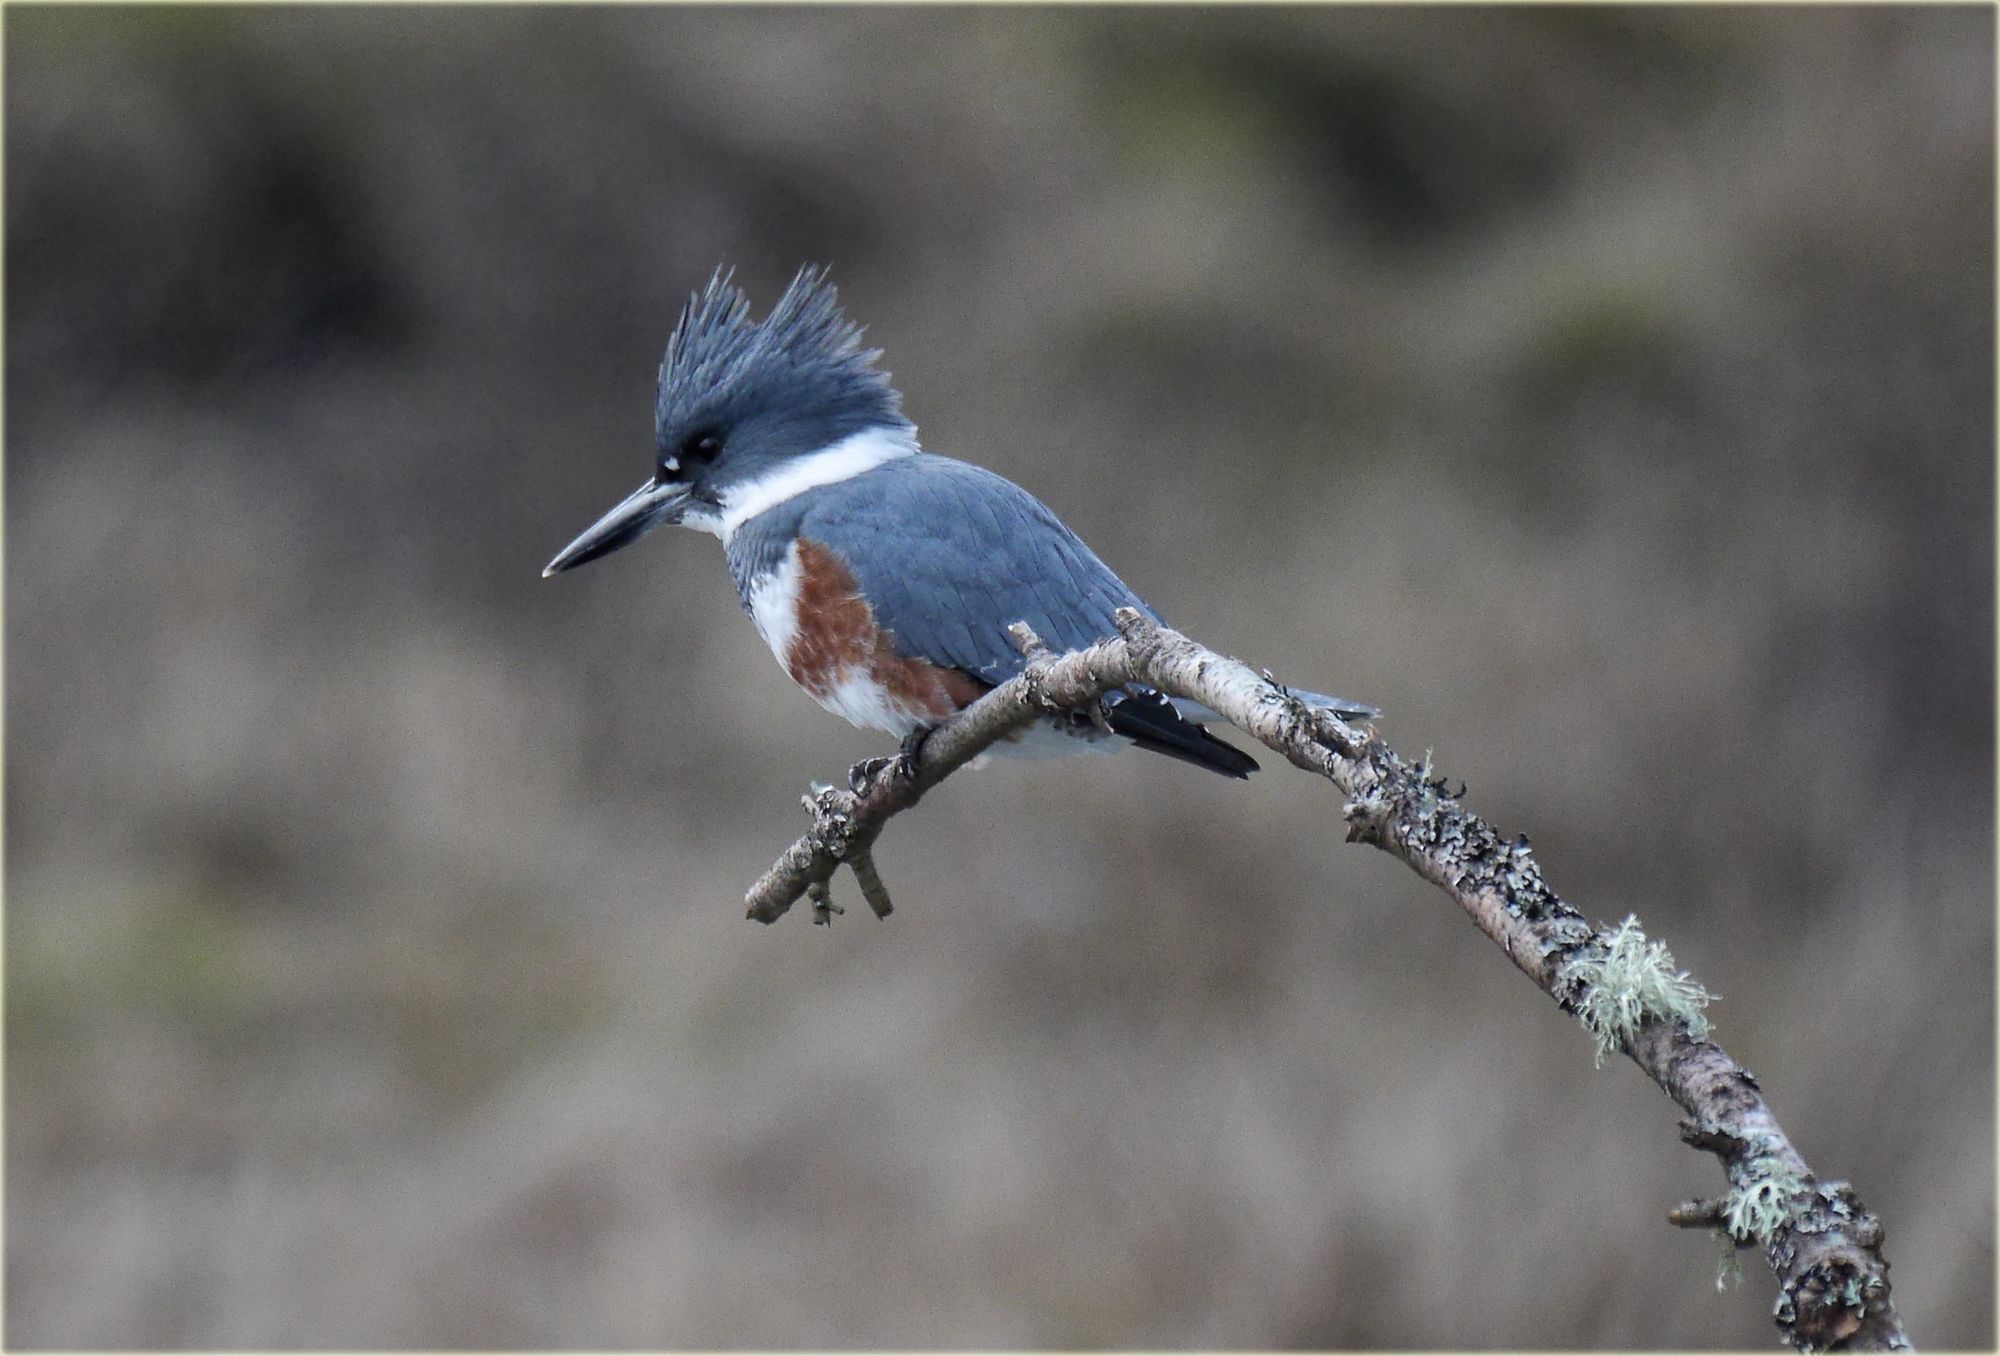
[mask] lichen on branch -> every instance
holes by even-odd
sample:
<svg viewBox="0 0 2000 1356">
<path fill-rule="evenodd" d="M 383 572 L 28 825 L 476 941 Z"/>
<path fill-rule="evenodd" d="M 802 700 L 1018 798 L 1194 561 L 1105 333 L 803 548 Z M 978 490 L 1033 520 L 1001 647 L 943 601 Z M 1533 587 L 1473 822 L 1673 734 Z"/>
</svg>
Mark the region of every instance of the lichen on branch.
<svg viewBox="0 0 2000 1356">
<path fill-rule="evenodd" d="M 1718 1230 L 1763 1252 L 1779 1283 L 1774 1315 L 1783 1338 L 1800 1350 L 1904 1350 L 1910 1346 L 1890 1294 L 1880 1224 L 1846 1183 L 1819 1180 L 1786 1136 L 1753 1077 L 1712 1040 L 1705 1009 L 1712 997 L 1629 917 L 1618 928 L 1599 929 L 1548 886 L 1525 836 L 1508 839 L 1469 809 L 1426 759 L 1411 764 L 1371 733 L 1299 698 L 1267 676 L 1128 609 L 1119 610 L 1117 636 L 1068 655 L 1051 655 L 1023 624 L 1012 629 L 1027 661 L 1025 670 L 893 757 L 855 765 L 846 790 L 822 786 L 804 799 L 813 824 L 747 892 L 748 917 L 769 923 L 809 896 L 818 922 L 832 918 L 831 880 L 840 866 L 850 867 L 877 916 L 892 908 L 872 855 L 883 825 L 998 740 L 1048 713 L 1089 713 L 1106 693 L 1135 683 L 1201 703 L 1302 770 L 1328 779 L 1342 796 L 1347 839 L 1387 851 L 1451 898 L 1524 974 L 1591 1031 L 1599 1059 L 1621 1050 L 1686 1112 L 1682 1139 L 1718 1158 L 1731 1185 L 1726 1197 L 1681 1204 L 1668 1217 L 1678 1226 Z"/>
</svg>

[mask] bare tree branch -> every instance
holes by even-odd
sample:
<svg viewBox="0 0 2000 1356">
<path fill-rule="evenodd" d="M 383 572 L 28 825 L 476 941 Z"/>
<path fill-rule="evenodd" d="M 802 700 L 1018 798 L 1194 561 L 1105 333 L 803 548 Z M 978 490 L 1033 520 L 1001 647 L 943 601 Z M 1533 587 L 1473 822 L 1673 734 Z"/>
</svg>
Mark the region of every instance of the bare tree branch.
<svg viewBox="0 0 2000 1356">
<path fill-rule="evenodd" d="M 885 823 L 992 744 L 1047 713 L 1091 712 L 1105 693 L 1134 682 L 1202 703 L 1303 770 L 1325 776 L 1345 795 L 1346 837 L 1388 851 L 1451 897 L 1530 979 L 1596 1036 L 1600 1055 L 1622 1050 L 1687 1113 L 1681 1137 L 1719 1158 L 1731 1187 L 1725 1198 L 1684 1203 L 1669 1214 L 1674 1224 L 1717 1230 L 1741 1246 L 1759 1246 L 1780 1283 L 1774 1318 L 1784 1338 L 1800 1350 L 1905 1350 L 1911 1348 L 1890 1295 L 1881 1226 L 1846 1183 L 1817 1178 L 1780 1127 L 1753 1077 L 1707 1036 L 1706 993 L 1629 919 L 1617 928 L 1597 928 L 1546 886 L 1525 837 L 1508 840 L 1466 809 L 1426 763 L 1412 765 L 1377 738 L 1305 703 L 1248 667 L 1126 609 L 1118 614 L 1120 636 L 1068 655 L 1052 656 L 1024 625 L 1013 628 L 1028 668 L 897 756 L 855 765 L 848 790 L 817 786 L 804 800 L 814 824 L 749 891 L 749 917 L 772 923 L 803 895 L 813 898 L 817 922 L 830 916 L 830 879 L 843 862 L 853 870 L 872 909 L 885 917 L 891 906 L 870 854 Z"/>
</svg>

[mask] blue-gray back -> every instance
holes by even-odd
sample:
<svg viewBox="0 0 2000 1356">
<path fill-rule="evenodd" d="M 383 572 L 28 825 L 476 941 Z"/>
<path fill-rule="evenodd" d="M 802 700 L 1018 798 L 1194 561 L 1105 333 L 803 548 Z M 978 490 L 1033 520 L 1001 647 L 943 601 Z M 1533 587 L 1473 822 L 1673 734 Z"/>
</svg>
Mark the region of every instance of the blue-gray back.
<svg viewBox="0 0 2000 1356">
<path fill-rule="evenodd" d="M 980 467 L 921 452 L 886 464 L 860 476 L 807 492 L 742 525 L 730 542 L 729 559 L 740 590 L 779 563 L 796 535 L 823 543 L 845 559 L 880 624 L 894 631 L 897 651 L 967 671 L 996 685 L 1022 670 L 1025 662 L 1004 628 L 1024 619 L 1055 652 L 1079 648 L 1115 634 L 1114 609 L 1128 605 L 1159 619 L 1055 514 L 1020 487 Z"/>
</svg>

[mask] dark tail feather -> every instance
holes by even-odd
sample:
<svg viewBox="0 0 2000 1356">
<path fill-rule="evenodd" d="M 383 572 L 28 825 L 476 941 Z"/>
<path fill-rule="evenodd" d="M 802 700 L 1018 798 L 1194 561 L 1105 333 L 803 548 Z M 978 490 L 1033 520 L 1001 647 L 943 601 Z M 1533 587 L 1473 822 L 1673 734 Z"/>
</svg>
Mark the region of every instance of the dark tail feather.
<svg viewBox="0 0 2000 1356">
<path fill-rule="evenodd" d="M 1132 740 L 1138 747 L 1184 761 L 1230 777 L 1245 779 L 1260 766 L 1254 759 L 1181 715 L 1167 700 L 1152 692 L 1128 693 L 1107 709 L 1107 721 L 1114 731 Z"/>
</svg>

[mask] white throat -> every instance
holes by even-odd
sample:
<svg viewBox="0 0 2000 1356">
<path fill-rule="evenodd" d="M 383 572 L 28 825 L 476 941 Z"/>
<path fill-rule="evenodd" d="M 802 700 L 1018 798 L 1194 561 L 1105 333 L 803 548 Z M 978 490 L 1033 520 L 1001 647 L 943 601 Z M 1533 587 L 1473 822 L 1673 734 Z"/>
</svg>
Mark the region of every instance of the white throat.
<svg viewBox="0 0 2000 1356">
<path fill-rule="evenodd" d="M 719 511 L 685 514 L 682 524 L 717 535 L 726 545 L 737 529 L 745 522 L 806 491 L 853 478 L 890 461 L 917 454 L 919 449 L 912 434 L 877 427 L 860 432 L 812 453 L 787 460 L 757 479 L 736 485 L 721 493 Z"/>
</svg>

